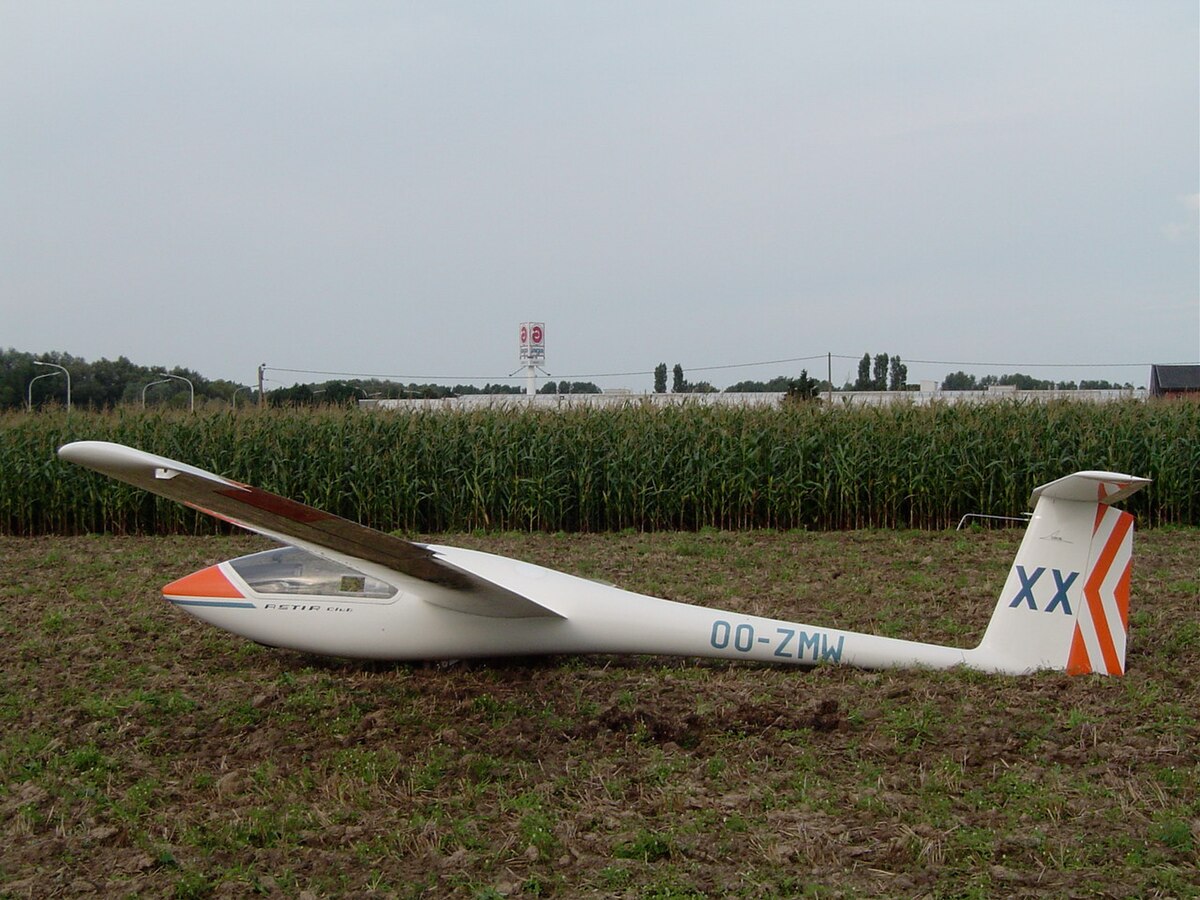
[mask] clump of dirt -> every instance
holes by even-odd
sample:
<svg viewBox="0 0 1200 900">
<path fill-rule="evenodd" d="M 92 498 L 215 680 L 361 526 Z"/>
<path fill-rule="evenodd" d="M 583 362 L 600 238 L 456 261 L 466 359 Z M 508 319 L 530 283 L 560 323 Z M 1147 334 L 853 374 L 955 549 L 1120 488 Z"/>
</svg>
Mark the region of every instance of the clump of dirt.
<svg viewBox="0 0 1200 900">
<path fill-rule="evenodd" d="M 660 713 L 642 706 L 627 710 L 611 705 L 597 716 L 596 724 L 615 732 L 628 734 L 643 735 L 649 740 L 660 744 L 670 742 L 683 747 L 692 748 L 699 744 L 707 727 L 703 717 L 693 713 L 682 716 Z M 596 729 L 585 726 L 580 736 L 594 736 Z"/>
</svg>

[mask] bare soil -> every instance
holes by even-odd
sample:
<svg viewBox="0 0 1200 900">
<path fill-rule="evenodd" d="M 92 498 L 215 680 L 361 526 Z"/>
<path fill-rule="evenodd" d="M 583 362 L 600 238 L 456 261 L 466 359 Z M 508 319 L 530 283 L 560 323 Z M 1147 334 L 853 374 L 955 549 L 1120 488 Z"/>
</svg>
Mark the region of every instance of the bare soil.
<svg viewBox="0 0 1200 900">
<path fill-rule="evenodd" d="M 0 538 L 0 824 L 0 896 L 354 897 L 1200 896 L 1200 571 L 1195 530 L 1158 530 L 1136 537 L 1131 640 L 1126 677 L 993 677 L 957 671 L 876 673 L 833 667 L 804 669 L 652 657 L 564 657 L 443 664 L 377 664 L 320 658 L 260 647 L 214 630 L 161 602 L 161 585 L 194 569 L 265 546 L 257 538 Z M 661 596 L 783 618 L 967 646 L 978 642 L 1020 537 L 1019 533 L 856 532 L 835 534 L 713 533 L 685 534 L 439 536 L 436 540 L 505 553 Z"/>
</svg>

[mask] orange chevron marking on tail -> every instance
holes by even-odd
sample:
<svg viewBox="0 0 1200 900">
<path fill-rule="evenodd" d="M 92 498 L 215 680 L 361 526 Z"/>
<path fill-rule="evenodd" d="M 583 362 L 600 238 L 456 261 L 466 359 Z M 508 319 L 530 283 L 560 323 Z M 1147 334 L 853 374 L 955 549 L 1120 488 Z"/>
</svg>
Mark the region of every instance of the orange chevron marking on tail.
<svg viewBox="0 0 1200 900">
<path fill-rule="evenodd" d="M 1076 622 L 1066 669 L 1067 675 L 1080 675 L 1089 674 L 1093 671 L 1079 624 Z"/>
<path fill-rule="evenodd" d="M 1104 669 L 1110 676 L 1123 674 L 1121 655 L 1117 649 L 1113 631 L 1114 625 L 1122 629 L 1122 636 L 1127 623 L 1128 597 L 1128 561 L 1112 594 L 1120 619 L 1120 623 L 1110 623 L 1101 591 L 1132 524 L 1133 517 L 1125 513 L 1116 513 L 1117 520 L 1090 572 L 1084 587 L 1084 595 L 1090 615 L 1090 625 L 1100 652 Z M 1077 623 L 1076 637 L 1082 642 L 1082 634 Z M 1072 640 L 1071 659 L 1075 656 L 1075 639 Z M 1097 667 L 1089 658 L 1089 664 L 1093 670 Z"/>
<path fill-rule="evenodd" d="M 1130 586 L 1132 566 L 1132 556 L 1128 561 L 1118 582 L 1115 592 L 1116 600 L 1121 619 L 1122 626 L 1127 632 L 1128 628 L 1128 614 L 1130 594 Z"/>
</svg>

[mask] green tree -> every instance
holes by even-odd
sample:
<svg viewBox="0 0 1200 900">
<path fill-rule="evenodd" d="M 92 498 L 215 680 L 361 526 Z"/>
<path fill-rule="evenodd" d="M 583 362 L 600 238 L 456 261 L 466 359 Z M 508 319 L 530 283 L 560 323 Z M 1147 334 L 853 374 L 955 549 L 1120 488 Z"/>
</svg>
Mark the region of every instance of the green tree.
<svg viewBox="0 0 1200 900">
<path fill-rule="evenodd" d="M 557 394 L 561 395 L 572 394 L 596 394 L 601 393 L 601 389 L 592 382 L 568 382 L 564 380 L 556 382 L 549 380 L 538 390 L 538 394 Z"/>
<path fill-rule="evenodd" d="M 124 356 L 111 360 L 103 358 L 93 362 L 64 353 L 54 352 L 36 355 L 9 349 L 0 351 L 0 408 L 24 407 L 31 391 L 34 406 L 65 401 L 65 381 L 62 377 L 33 380 L 50 370 L 33 365 L 35 359 L 64 366 L 70 372 L 72 405 L 103 410 L 124 403 L 140 403 L 142 389 L 151 382 L 162 379 L 159 373 L 166 371 L 192 380 L 197 404 L 207 399 L 228 401 L 238 386 L 226 381 L 213 382 L 190 370 L 178 367 L 136 365 Z M 169 402 L 177 406 L 186 406 L 189 393 L 187 386 L 178 381 L 155 389 L 153 396 L 155 403 Z"/>
<path fill-rule="evenodd" d="M 888 390 L 893 391 L 904 391 L 907 380 L 907 367 L 901 361 L 899 355 L 893 355 L 890 360 L 889 379 Z"/>
<path fill-rule="evenodd" d="M 1092 380 L 1084 379 L 1079 382 L 1078 389 L 1087 390 L 1111 390 L 1122 389 L 1131 390 L 1133 387 L 1132 383 L 1127 382 L 1123 384 L 1114 383 L 1107 380 Z"/>
<path fill-rule="evenodd" d="M 784 404 L 799 403 L 813 402 L 817 396 L 821 383 L 815 379 L 809 377 L 807 370 L 802 370 L 798 378 L 791 379 L 783 400 Z"/>
<path fill-rule="evenodd" d="M 1000 384 L 1016 386 L 1019 390 L 1047 390 L 1055 387 L 1055 383 L 1051 380 L 1036 379 L 1032 376 L 1021 373 L 1001 376 Z"/>
<path fill-rule="evenodd" d="M 672 393 L 682 393 L 687 392 L 688 388 L 687 383 L 684 377 L 684 372 L 681 364 L 676 363 L 673 368 Z"/>
<path fill-rule="evenodd" d="M 890 359 L 887 353 L 875 355 L 871 382 L 872 386 L 872 390 L 879 391 L 887 390 L 887 375 Z"/>
<path fill-rule="evenodd" d="M 654 368 L 654 393 L 665 393 L 667 386 L 667 367 L 665 362 L 661 362 Z"/>
<path fill-rule="evenodd" d="M 871 359 L 869 353 L 865 353 L 862 359 L 859 361 L 857 378 L 854 384 L 854 390 L 862 391 L 871 389 Z"/>
<path fill-rule="evenodd" d="M 774 377 L 767 382 L 748 380 L 736 383 L 726 388 L 724 392 L 735 393 L 776 392 L 787 392 L 795 382 L 794 378 L 780 375 Z"/>
<path fill-rule="evenodd" d="M 956 372 L 948 374 L 942 382 L 941 389 L 945 391 L 955 391 L 974 390 L 978 389 L 978 384 L 975 376 L 966 373 L 960 370 Z"/>
</svg>

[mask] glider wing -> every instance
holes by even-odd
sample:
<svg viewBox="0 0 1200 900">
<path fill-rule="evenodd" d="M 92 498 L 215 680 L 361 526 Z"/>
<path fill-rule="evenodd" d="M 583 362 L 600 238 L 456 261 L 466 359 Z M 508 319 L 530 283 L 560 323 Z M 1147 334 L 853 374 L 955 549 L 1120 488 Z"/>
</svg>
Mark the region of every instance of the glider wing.
<svg viewBox="0 0 1200 900">
<path fill-rule="evenodd" d="M 260 489 L 245 485 L 186 464 L 115 443 L 82 440 L 62 446 L 58 456 L 243 528 L 353 566 L 355 561 L 365 561 L 443 589 L 420 592 L 431 603 L 471 614 L 506 618 L 561 617 L 558 612 L 440 558 L 431 548 L 376 530 Z"/>
</svg>

